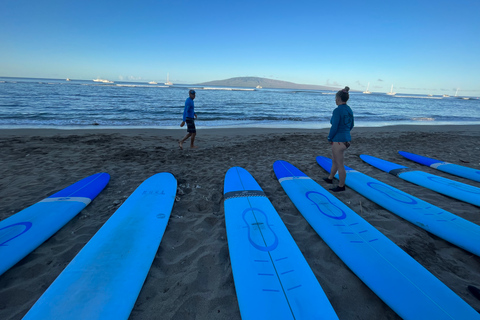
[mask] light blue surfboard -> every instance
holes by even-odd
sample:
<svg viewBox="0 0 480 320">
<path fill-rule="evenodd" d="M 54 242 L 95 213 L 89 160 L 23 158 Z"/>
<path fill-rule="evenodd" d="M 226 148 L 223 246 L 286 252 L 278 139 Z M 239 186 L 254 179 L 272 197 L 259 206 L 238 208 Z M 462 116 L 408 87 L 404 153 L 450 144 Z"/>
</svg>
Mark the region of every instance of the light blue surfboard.
<svg viewBox="0 0 480 320">
<path fill-rule="evenodd" d="M 26 315 L 23 319 L 66 319 L 70 320 L 99 319 L 127 319 L 139 294 L 155 256 L 167 225 L 175 198 L 177 182 L 173 175 L 169 173 L 158 173 L 145 180 L 99 230 L 44 293 Z"/>
<path fill-rule="evenodd" d="M 476 206 L 480 206 L 480 188 L 445 178 L 425 172 L 416 170 L 368 155 L 359 155 L 362 160 L 379 169 L 394 175 L 402 179 L 456 199 L 476 205 Z"/>
<path fill-rule="evenodd" d="M 480 315 L 470 306 L 439 280 L 416 261 L 385 236 L 314 181 L 288 162 L 282 161 L 275 161 L 274 166 L 275 174 L 287 194 L 301 213 L 314 229 L 347 266 L 381 299 L 403 319 L 480 319 Z"/>
<path fill-rule="evenodd" d="M 225 211 L 225 221 L 231 262 L 236 291 L 242 319 L 338 319 L 331 305 L 312 271 L 280 217 L 258 184 L 248 171 L 239 167 L 233 167 L 226 173 L 224 185 Z"/>
<path fill-rule="evenodd" d="M 480 170 L 475 169 L 435 159 L 418 155 L 416 154 L 402 151 L 398 151 L 398 153 L 408 159 L 429 167 L 454 175 L 480 182 Z"/>
<path fill-rule="evenodd" d="M 35 249 L 54 234 L 91 202 L 104 188 L 111 177 L 106 173 L 98 173 L 81 180 L 58 192 L 21 211 L 0 222 L 0 275 L 6 271 Z"/>
<path fill-rule="evenodd" d="M 480 256 L 480 226 L 413 196 L 355 170 L 345 166 L 347 172 L 346 185 L 377 204 L 418 226 L 445 240 L 479 256 Z M 328 158 L 319 155 L 316 159 L 320 166 L 330 173 L 332 161 Z M 338 179 L 338 173 L 335 177 Z"/>
</svg>

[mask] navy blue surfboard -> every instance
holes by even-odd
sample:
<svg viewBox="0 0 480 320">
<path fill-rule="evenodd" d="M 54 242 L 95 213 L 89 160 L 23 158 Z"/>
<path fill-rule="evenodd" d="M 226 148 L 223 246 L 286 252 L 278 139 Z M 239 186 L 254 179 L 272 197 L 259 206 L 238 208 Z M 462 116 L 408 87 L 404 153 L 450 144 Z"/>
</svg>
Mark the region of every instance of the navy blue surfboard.
<svg viewBox="0 0 480 320">
<path fill-rule="evenodd" d="M 397 152 L 404 157 L 408 159 L 429 167 L 451 174 L 475 181 L 480 182 L 480 170 L 475 169 L 435 159 L 403 151 Z"/>
<path fill-rule="evenodd" d="M 81 180 L 34 204 L 0 222 L 0 275 L 6 271 L 48 239 L 89 204 L 105 187 L 109 181 L 110 177 L 107 173 L 97 173 Z"/>
<path fill-rule="evenodd" d="M 416 170 L 368 155 L 359 155 L 362 160 L 379 169 L 394 175 L 409 182 L 419 185 L 437 192 L 465 202 L 480 206 L 480 188 L 431 174 L 421 171 Z"/>
<path fill-rule="evenodd" d="M 346 166 L 345 167 L 347 172 L 346 183 L 350 188 L 395 214 L 433 234 L 472 253 L 480 256 L 480 226 L 420 199 Z M 321 156 L 316 158 L 319 165 L 327 171 L 330 172 L 332 160 L 328 158 Z M 335 177 L 338 179 L 338 173 Z"/>
</svg>

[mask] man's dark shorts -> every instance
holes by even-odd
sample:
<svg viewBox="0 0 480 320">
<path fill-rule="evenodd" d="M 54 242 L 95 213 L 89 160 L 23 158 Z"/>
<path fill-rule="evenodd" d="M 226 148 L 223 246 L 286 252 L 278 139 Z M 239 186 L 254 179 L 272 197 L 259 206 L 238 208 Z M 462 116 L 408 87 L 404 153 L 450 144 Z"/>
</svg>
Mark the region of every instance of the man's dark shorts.
<svg viewBox="0 0 480 320">
<path fill-rule="evenodd" d="M 192 118 L 186 118 L 187 130 L 187 132 L 192 133 L 196 133 L 196 129 L 194 119 Z"/>
</svg>

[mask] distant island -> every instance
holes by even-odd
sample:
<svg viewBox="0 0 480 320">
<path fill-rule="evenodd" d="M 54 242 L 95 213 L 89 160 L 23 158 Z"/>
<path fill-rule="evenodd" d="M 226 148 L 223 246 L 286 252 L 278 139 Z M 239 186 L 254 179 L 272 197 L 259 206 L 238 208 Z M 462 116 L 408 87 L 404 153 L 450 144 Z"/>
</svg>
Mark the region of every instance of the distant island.
<svg viewBox="0 0 480 320">
<path fill-rule="evenodd" d="M 223 80 L 218 80 L 196 84 L 196 85 L 207 86 L 216 86 L 237 87 L 241 87 L 254 88 L 259 87 L 263 88 L 280 89 L 312 90 L 338 90 L 340 88 L 315 85 L 301 84 L 294 83 L 290 82 L 257 77 L 236 77 L 232 78 Z"/>
</svg>

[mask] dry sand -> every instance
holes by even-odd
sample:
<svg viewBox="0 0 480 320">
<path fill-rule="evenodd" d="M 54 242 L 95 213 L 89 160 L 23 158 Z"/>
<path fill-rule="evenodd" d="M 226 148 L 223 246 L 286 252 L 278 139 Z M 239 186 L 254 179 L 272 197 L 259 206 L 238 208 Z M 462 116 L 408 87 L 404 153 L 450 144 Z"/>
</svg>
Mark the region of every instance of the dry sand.
<svg viewBox="0 0 480 320">
<path fill-rule="evenodd" d="M 178 180 L 178 196 L 162 241 L 145 283 L 129 319 L 240 319 L 228 250 L 223 208 L 223 184 L 226 171 L 233 166 L 242 166 L 254 176 L 273 204 L 301 250 L 331 302 L 340 319 L 400 319 L 397 315 L 354 275 L 313 230 L 291 202 L 276 179 L 271 165 L 278 159 L 289 161 L 324 187 L 330 187 L 321 180 L 327 173 L 314 161 L 317 155 L 331 156 L 330 147 L 326 140 L 327 130 L 269 129 L 199 129 L 197 139 L 198 149 L 190 151 L 188 141 L 180 151 L 176 142 L 185 134 L 184 130 L 145 129 L 43 130 L 0 130 L 0 221 L 84 177 L 99 172 L 109 172 L 111 181 L 95 200 L 52 237 L 0 277 L 0 319 L 20 319 L 29 309 L 72 259 L 132 192 L 148 177 L 159 172 L 172 172 Z M 442 195 L 399 179 L 366 164 L 357 156 L 367 154 L 480 187 L 478 183 L 418 165 L 398 155 L 397 151 L 402 150 L 480 169 L 480 126 L 396 126 L 376 128 L 355 128 L 352 133 L 353 142 L 345 157 L 345 163 L 349 166 L 480 225 L 480 208 Z M 478 311 L 480 302 L 468 292 L 467 285 L 472 284 L 480 287 L 480 258 L 453 245 L 396 216 L 347 188 L 336 196 L 408 253 Z"/>
</svg>

